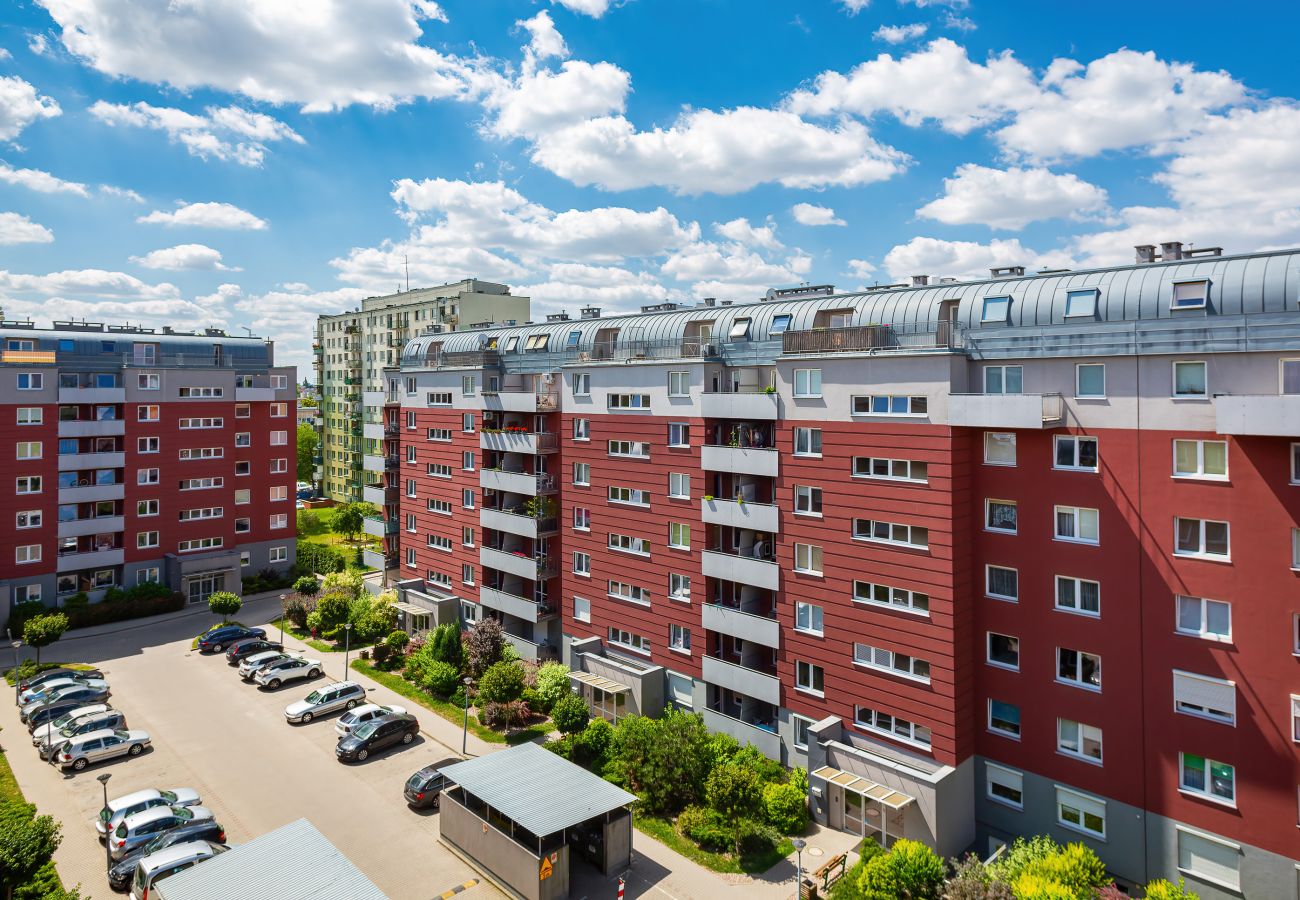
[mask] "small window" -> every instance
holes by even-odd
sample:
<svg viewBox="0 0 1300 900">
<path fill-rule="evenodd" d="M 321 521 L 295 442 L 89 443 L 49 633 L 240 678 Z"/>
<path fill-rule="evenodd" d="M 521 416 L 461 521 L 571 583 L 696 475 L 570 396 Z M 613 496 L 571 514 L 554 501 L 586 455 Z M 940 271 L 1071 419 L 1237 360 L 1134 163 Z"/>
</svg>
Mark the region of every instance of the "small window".
<svg viewBox="0 0 1300 900">
<path fill-rule="evenodd" d="M 814 634 L 819 636 L 823 634 L 823 608 L 819 605 L 803 602 L 796 602 L 796 611 L 795 626 L 796 630 L 807 633 Z"/>
<path fill-rule="evenodd" d="M 1173 362 L 1173 397 L 1178 398 L 1203 399 L 1207 397 L 1207 378 L 1206 363 L 1202 361 Z"/>
<path fill-rule="evenodd" d="M 769 329 L 769 335 L 773 336 L 781 334 L 788 330 L 791 320 L 791 314 L 781 314 L 773 317 L 772 323 Z"/>
<path fill-rule="evenodd" d="M 794 398 L 820 398 L 822 394 L 822 369 L 794 369 Z"/>
<path fill-rule="evenodd" d="M 525 346 L 525 351 L 541 352 L 546 350 L 549 342 L 549 334 L 535 334 L 528 337 Z"/>
<path fill-rule="evenodd" d="M 982 310 L 981 321 L 986 322 L 1004 323 L 1008 320 L 1012 298 L 1008 296 L 993 296 L 984 298 Z"/>
<path fill-rule="evenodd" d="M 1173 310 L 1206 308 L 1208 300 L 1208 281 L 1201 281 L 1177 282 L 1173 284 L 1170 308 Z"/>
<path fill-rule="evenodd" d="M 571 377 L 572 388 L 574 396 L 590 396 L 591 390 L 589 373 L 574 373 Z"/>
<path fill-rule="evenodd" d="M 1176 599 L 1176 629 L 1178 633 L 1203 639 L 1226 642 L 1231 640 L 1231 604 L 1224 601 L 1178 595 Z"/>
<path fill-rule="evenodd" d="M 1096 313 L 1097 296 L 1099 292 L 1095 289 L 1068 291 L 1066 296 L 1065 317 L 1094 317 Z"/>
<path fill-rule="evenodd" d="M 1098 471 L 1098 438 L 1066 435 L 1056 435 L 1055 440 L 1054 468 L 1059 469 L 1094 472 Z"/>
<path fill-rule="evenodd" d="M 1017 533 L 1017 517 L 1018 507 L 1014 501 L 986 500 L 986 509 L 985 530 L 1013 534 Z"/>
<path fill-rule="evenodd" d="M 566 340 L 566 350 L 572 351 L 578 348 L 581 338 L 582 331 L 574 330 L 569 333 Z"/>
<path fill-rule="evenodd" d="M 734 321 L 729 332 L 729 339 L 732 341 L 748 340 L 751 321 L 749 318 L 737 318 Z"/>
<path fill-rule="evenodd" d="M 1300 359 L 1282 359 L 1280 363 L 1280 392 L 1284 395 L 1300 395 Z"/>
<path fill-rule="evenodd" d="M 818 428 L 795 427 L 793 432 L 794 456 L 822 457 L 822 430 Z"/>
<path fill-rule="evenodd" d="M 992 732 L 1005 736 L 1019 739 L 1021 732 L 1021 717 L 1020 708 L 1015 705 L 990 698 L 988 712 L 988 729 Z"/>
<path fill-rule="evenodd" d="M 586 599 L 574 596 L 573 601 L 573 616 L 576 621 L 590 623 L 591 619 L 590 601 Z"/>
<path fill-rule="evenodd" d="M 989 465 L 1015 466 L 1017 461 L 1016 456 L 1016 434 L 1012 433 L 984 432 L 984 464 Z"/>
<path fill-rule="evenodd" d="M 1055 607 L 1060 610 L 1093 616 L 1100 616 L 1100 585 L 1098 581 L 1056 575 Z"/>
<path fill-rule="evenodd" d="M 1018 602 L 1018 570 L 1000 566 L 986 565 L 986 596 L 996 599 Z"/>
<path fill-rule="evenodd" d="M 824 694 L 824 668 L 801 660 L 796 660 L 796 689 L 808 693 L 812 693 L 820 696 Z"/>
<path fill-rule="evenodd" d="M 1099 544 L 1098 509 L 1056 506 L 1054 518 L 1055 528 L 1054 537 L 1058 540 L 1090 544 Z"/>
<path fill-rule="evenodd" d="M 507 353 L 515 352 L 518 346 L 519 340 L 518 336 L 512 336 L 507 338 L 504 350 Z"/>
<path fill-rule="evenodd" d="M 986 662 L 991 665 L 1019 672 L 1019 641 L 1017 637 L 991 632 L 987 632 Z"/>
<path fill-rule="evenodd" d="M 668 395 L 671 397 L 685 397 L 689 396 L 690 388 L 690 371 L 670 371 L 668 374 Z"/>
<path fill-rule="evenodd" d="M 1101 656 L 1067 648 L 1057 647 L 1057 680 L 1062 683 L 1097 691 L 1101 691 Z"/>
<path fill-rule="evenodd" d="M 1105 364 L 1077 364 L 1076 369 L 1076 391 L 1075 395 L 1077 399 L 1105 399 L 1106 393 Z"/>
<path fill-rule="evenodd" d="M 990 763 L 986 763 L 986 794 L 990 800 L 1010 806 L 1015 809 L 1023 809 L 1023 777 L 1022 773 Z"/>
<path fill-rule="evenodd" d="M 1063 827 L 1096 837 L 1104 838 L 1106 833 L 1106 805 L 1105 801 L 1057 786 L 1056 791 L 1057 823 Z"/>
<path fill-rule="evenodd" d="M 1230 557 L 1230 528 L 1227 522 L 1186 518 L 1175 518 L 1175 555 L 1222 560 L 1227 561 Z"/>
<path fill-rule="evenodd" d="M 1021 394 L 1023 389 L 1023 366 L 998 366 L 986 366 L 984 370 L 984 393 L 990 395 L 998 395 Z"/>
<path fill-rule="evenodd" d="M 1060 753 L 1087 761 L 1100 764 L 1102 760 L 1103 734 L 1100 728 L 1063 718 L 1057 718 L 1057 748 Z"/>
<path fill-rule="evenodd" d="M 1226 480 L 1228 475 L 1227 441 L 1181 440 L 1175 439 L 1173 443 L 1174 463 L 1174 478 L 1182 478 L 1216 480 Z"/>
<path fill-rule="evenodd" d="M 822 516 L 822 489 L 818 487 L 797 485 L 794 488 L 794 497 L 795 503 L 794 510 L 796 514 L 814 516 Z"/>
<path fill-rule="evenodd" d="M 1223 679 L 1175 670 L 1172 672 L 1174 705 L 1175 711 L 1180 714 L 1202 718 L 1228 725 L 1236 725 L 1236 688 L 1233 682 Z"/>
<path fill-rule="evenodd" d="M 1187 792 L 1201 795 L 1209 799 L 1235 805 L 1235 768 L 1231 765 L 1189 753 L 1180 753 L 1180 789 Z"/>
</svg>

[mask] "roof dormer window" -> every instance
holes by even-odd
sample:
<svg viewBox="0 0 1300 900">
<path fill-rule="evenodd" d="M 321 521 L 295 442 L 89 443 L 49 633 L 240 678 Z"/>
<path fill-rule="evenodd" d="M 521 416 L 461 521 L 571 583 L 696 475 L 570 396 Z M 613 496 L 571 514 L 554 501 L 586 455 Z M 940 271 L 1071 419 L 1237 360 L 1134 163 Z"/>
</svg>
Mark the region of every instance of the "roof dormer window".
<svg viewBox="0 0 1300 900">
<path fill-rule="evenodd" d="M 1208 302 L 1208 281 L 1203 280 L 1179 282 L 1174 283 L 1170 306 L 1171 310 L 1190 309 L 1202 309 L 1206 307 Z"/>
<path fill-rule="evenodd" d="M 748 340 L 751 319 L 747 318 L 737 318 L 732 325 L 729 334 L 729 339 L 733 341 Z"/>
<path fill-rule="evenodd" d="M 982 310 L 981 321 L 989 323 L 1006 323 L 1009 317 L 1011 297 L 1003 295 L 984 297 Z"/>
<path fill-rule="evenodd" d="M 1065 317 L 1069 318 L 1078 317 L 1095 317 L 1098 293 L 1097 289 L 1072 290 L 1066 293 Z"/>
</svg>

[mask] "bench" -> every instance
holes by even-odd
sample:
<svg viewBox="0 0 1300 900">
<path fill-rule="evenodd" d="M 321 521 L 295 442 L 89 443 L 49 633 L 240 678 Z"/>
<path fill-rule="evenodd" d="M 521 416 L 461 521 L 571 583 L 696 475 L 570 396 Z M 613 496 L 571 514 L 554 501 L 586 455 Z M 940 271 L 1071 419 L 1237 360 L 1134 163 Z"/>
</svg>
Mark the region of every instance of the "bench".
<svg viewBox="0 0 1300 900">
<path fill-rule="evenodd" d="M 847 858 L 847 854 L 840 854 L 833 857 L 813 873 L 813 881 L 820 881 L 822 891 L 827 892 L 834 883 L 844 875 Z"/>
</svg>

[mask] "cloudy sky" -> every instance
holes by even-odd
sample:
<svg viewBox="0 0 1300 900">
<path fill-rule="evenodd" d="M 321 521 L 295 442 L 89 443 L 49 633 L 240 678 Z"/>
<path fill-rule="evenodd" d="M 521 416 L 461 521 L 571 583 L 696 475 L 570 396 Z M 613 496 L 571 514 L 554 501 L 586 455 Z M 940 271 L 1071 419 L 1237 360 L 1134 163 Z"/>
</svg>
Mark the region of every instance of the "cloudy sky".
<svg viewBox="0 0 1300 900">
<path fill-rule="evenodd" d="M 305 365 L 313 317 L 400 287 L 408 260 L 412 287 L 477 275 L 534 297 L 534 315 L 591 302 L 618 311 L 667 298 L 753 298 L 769 286 L 812 281 L 848 289 L 914 275 L 976 275 L 991 266 L 1072 267 L 1128 262 L 1133 244 L 1175 239 L 1237 251 L 1300 244 L 1300 104 L 1292 60 L 1300 3 L 1158 6 L 1096 0 L 1088 5 L 1001 0 L 250 0 L 9 0 L 0 14 L 0 301 L 7 315 L 245 328 L 277 339 L 281 361 Z"/>
</svg>

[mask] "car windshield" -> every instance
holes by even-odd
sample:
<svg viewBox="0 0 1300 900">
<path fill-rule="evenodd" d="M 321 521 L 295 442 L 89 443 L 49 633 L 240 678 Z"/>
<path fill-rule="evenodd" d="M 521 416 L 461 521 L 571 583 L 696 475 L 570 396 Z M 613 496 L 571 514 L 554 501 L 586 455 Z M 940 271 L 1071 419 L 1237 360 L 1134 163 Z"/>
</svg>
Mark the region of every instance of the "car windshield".
<svg viewBox="0 0 1300 900">
<path fill-rule="evenodd" d="M 54 720 L 53 724 L 56 729 L 60 729 L 69 724 L 74 719 L 74 715 L 71 713 L 67 713 L 60 716 Z"/>
<path fill-rule="evenodd" d="M 128 830 L 124 819 L 119 825 L 116 830 L 115 834 L 119 837 L 124 837 L 128 834 Z"/>
<path fill-rule="evenodd" d="M 99 813 L 99 819 L 106 823 L 112 818 L 112 811 L 108 806 L 104 806 Z"/>
<path fill-rule="evenodd" d="M 408 779 L 407 786 L 418 790 L 423 786 L 426 775 L 421 772 L 417 772 Z"/>
<path fill-rule="evenodd" d="M 114 735 L 120 739 L 128 739 L 130 735 L 128 731 L 119 729 L 114 730 Z"/>
<path fill-rule="evenodd" d="M 367 722 L 354 729 L 353 735 L 359 739 L 366 739 L 373 734 L 377 727 L 376 723 L 372 722 Z"/>
<path fill-rule="evenodd" d="M 174 804 L 177 799 L 177 796 L 175 792 L 163 790 L 159 792 L 161 798 L 169 804 Z"/>
<path fill-rule="evenodd" d="M 194 814 L 192 810 L 188 808 L 177 808 L 173 809 L 174 816 L 181 821 L 187 821 L 193 818 Z"/>
<path fill-rule="evenodd" d="M 320 691 L 313 691 L 305 698 L 305 702 L 314 704 L 320 702 L 322 695 Z"/>
</svg>

